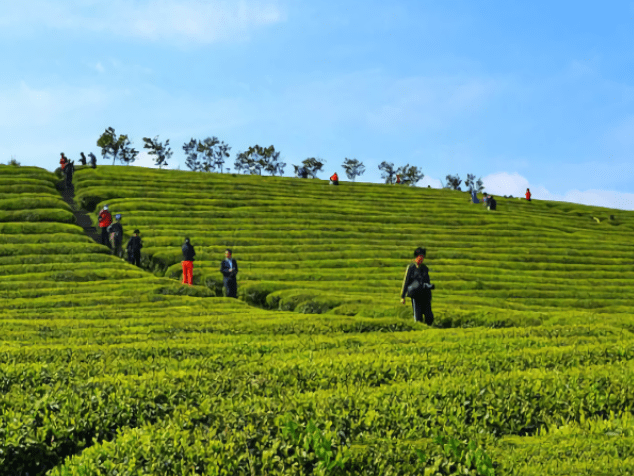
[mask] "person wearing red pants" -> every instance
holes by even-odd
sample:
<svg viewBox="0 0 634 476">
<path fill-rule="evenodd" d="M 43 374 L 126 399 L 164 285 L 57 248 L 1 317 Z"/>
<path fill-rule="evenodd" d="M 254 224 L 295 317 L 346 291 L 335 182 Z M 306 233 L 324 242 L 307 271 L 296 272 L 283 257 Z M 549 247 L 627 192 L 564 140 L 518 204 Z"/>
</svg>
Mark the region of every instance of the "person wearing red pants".
<svg viewBox="0 0 634 476">
<path fill-rule="evenodd" d="M 182 247 L 183 259 L 182 263 L 183 273 L 183 279 L 182 284 L 192 285 L 193 271 L 193 264 L 195 253 L 194 246 L 190 242 L 189 238 L 185 238 L 185 242 Z"/>
</svg>

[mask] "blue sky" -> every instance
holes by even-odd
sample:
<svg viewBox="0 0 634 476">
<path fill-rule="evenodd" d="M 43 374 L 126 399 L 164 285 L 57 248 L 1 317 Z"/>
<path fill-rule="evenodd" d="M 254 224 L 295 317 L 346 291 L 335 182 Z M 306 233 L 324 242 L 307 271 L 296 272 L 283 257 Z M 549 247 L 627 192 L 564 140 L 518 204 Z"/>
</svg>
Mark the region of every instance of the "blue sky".
<svg viewBox="0 0 634 476">
<path fill-rule="evenodd" d="M 254 145 L 274 145 L 287 165 L 285 176 L 307 156 L 325 159 L 324 179 L 336 170 L 344 181 L 343 158 L 356 158 L 365 163 L 366 172 L 358 181 L 380 182 L 379 162 L 418 165 L 426 176 L 418 185 L 438 187 L 447 174 L 476 174 L 492 194 L 519 196 L 530 186 L 534 197 L 634 210 L 634 1 L 591 2 L 419 1 L 356 1 L 246 0 L 242 1 L 164 0 L 24 0 L 4 5 L 0 20 L 2 60 L 0 83 L 0 162 L 6 163 L 12 156 L 23 164 L 55 169 L 61 151 L 76 161 L 81 151 L 99 153 L 96 140 L 108 126 L 130 137 L 135 148 L 143 151 L 143 137 L 169 138 L 174 154 L 168 168 L 185 167 L 182 143 L 214 135 L 232 147 L 228 166 L 232 168 L 236 153 Z M 135 165 L 152 165 L 144 151 Z"/>
</svg>

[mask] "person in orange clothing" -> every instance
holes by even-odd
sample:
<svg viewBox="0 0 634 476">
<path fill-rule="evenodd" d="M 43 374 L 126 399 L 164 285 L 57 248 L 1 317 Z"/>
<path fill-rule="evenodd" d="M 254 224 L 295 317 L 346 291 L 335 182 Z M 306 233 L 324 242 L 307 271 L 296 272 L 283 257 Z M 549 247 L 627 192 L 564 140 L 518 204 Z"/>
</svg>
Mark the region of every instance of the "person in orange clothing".
<svg viewBox="0 0 634 476">
<path fill-rule="evenodd" d="M 338 185 L 339 184 L 338 180 L 338 176 L 336 172 L 330 177 L 330 184 L 334 185 Z"/>
<path fill-rule="evenodd" d="M 64 170 L 64 169 L 67 163 L 68 163 L 68 159 L 65 156 L 63 152 L 59 154 L 61 155 L 60 161 L 60 165 L 63 172 Z"/>
<path fill-rule="evenodd" d="M 189 238 L 185 238 L 185 242 L 182 247 L 183 259 L 182 263 L 183 275 L 183 279 L 182 284 L 192 285 L 193 273 L 193 264 L 195 253 L 196 255 L 193 245 L 191 245 Z"/>
<path fill-rule="evenodd" d="M 400 174 L 397 174 L 396 177 L 396 184 L 401 184 L 401 178 Z"/>
<path fill-rule="evenodd" d="M 112 216 L 108 210 L 108 206 L 106 204 L 101 211 L 98 216 L 98 222 L 102 232 L 101 240 L 103 245 L 110 247 L 110 242 L 109 242 L 107 229 L 112 223 Z"/>
<path fill-rule="evenodd" d="M 528 187 L 526 190 L 526 195 L 525 193 L 526 199 L 527 201 L 531 201 L 531 193 Z"/>
</svg>

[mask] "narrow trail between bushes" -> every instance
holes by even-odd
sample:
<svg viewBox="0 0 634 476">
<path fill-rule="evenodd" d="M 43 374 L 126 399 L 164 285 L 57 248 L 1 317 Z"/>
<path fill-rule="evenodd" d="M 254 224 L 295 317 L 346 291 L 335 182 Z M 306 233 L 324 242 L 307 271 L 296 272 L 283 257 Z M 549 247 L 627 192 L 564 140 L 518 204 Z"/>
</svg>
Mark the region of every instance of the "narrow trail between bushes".
<svg viewBox="0 0 634 476">
<path fill-rule="evenodd" d="M 62 180 L 57 183 L 57 187 L 60 192 L 65 202 L 69 204 L 76 218 L 77 225 L 82 227 L 87 236 L 91 238 L 100 245 L 101 243 L 101 234 L 92 224 L 92 222 L 88 214 L 85 210 L 78 208 L 74 200 L 74 184 L 68 190 L 65 186 L 64 180 Z"/>
</svg>

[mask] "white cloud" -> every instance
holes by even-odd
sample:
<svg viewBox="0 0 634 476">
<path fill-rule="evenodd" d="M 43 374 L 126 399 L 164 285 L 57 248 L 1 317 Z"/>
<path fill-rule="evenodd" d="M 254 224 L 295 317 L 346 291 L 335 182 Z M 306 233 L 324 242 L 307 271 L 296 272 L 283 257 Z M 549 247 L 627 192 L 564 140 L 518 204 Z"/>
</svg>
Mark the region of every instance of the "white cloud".
<svg viewBox="0 0 634 476">
<path fill-rule="evenodd" d="M 530 187 L 529 181 L 518 173 L 510 174 L 506 172 L 502 172 L 489 175 L 482 178 L 483 183 L 486 191 L 494 195 L 511 195 L 515 197 L 520 197 L 524 196 L 526 189 Z M 536 195 L 535 198 L 539 198 Z"/>
<path fill-rule="evenodd" d="M 442 188 L 442 184 L 440 180 L 425 175 L 422 180 L 421 180 L 415 185 L 418 187 L 422 187 L 427 188 L 425 187 L 431 186 L 431 188 L 435 188 L 438 189 Z"/>
<path fill-rule="evenodd" d="M 92 87 L 78 88 L 63 87 L 59 88 L 37 88 L 29 86 L 26 82 L 22 81 L 18 87 L 0 91 L 0 126 L 13 128 L 23 126 L 43 126 L 70 116 L 79 114 L 78 111 L 88 111 L 93 108 L 106 104 L 107 94 L 99 88 Z"/>
<path fill-rule="evenodd" d="M 152 168 L 158 168 L 154 161 L 154 157 L 150 156 L 147 150 L 141 150 L 137 156 L 135 160 L 132 165 L 134 166 Z M 175 169 L 180 165 L 176 158 L 172 157 L 172 158 L 168 160 L 168 167 L 161 167 L 164 169 Z"/>
<path fill-rule="evenodd" d="M 3 6 L 3 14 L 0 26 L 31 32 L 42 27 L 59 30 L 81 30 L 96 33 L 106 33 L 155 41 L 165 41 L 179 43 L 209 43 L 230 39 L 241 41 L 248 38 L 252 28 L 285 21 L 285 14 L 277 5 L 276 0 L 266 2 L 262 0 L 241 0 L 233 2 L 224 0 L 209 1 L 199 0 L 151 0 L 132 2 L 123 0 L 99 1 L 24 0 Z"/>
<path fill-rule="evenodd" d="M 537 200 L 547 200 L 577 203 L 587 205 L 626 210 L 634 210 L 634 194 L 594 189 L 584 191 L 574 190 L 568 191 L 563 195 L 552 193 L 542 186 L 535 186 L 531 187 L 528 180 L 517 173 L 510 174 L 506 172 L 501 172 L 482 177 L 486 192 L 499 196 L 510 195 L 514 197 L 524 197 L 527 188 L 531 189 L 532 197 Z"/>
</svg>

